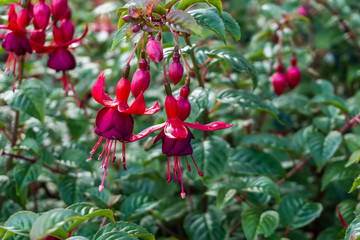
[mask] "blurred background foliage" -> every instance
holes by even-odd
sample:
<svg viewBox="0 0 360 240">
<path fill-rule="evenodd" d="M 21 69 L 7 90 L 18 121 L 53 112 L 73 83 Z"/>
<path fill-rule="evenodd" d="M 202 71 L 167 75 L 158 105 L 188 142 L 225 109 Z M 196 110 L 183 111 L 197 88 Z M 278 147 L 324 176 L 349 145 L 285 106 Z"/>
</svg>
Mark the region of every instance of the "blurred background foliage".
<svg viewBox="0 0 360 240">
<path fill-rule="evenodd" d="M 360 236 L 358 229 L 360 225 L 358 197 L 359 167 L 353 164 L 360 159 L 360 128 L 353 119 L 360 111 L 359 73 L 359 53 L 352 39 L 359 45 L 360 15 L 360 2 L 353 0 L 333 0 L 325 1 L 334 13 L 318 1 L 280 0 L 222 1 L 223 9 L 235 18 L 241 28 L 241 39 L 237 42 L 230 34 L 226 34 L 226 45 L 214 31 L 202 29 L 202 37 L 191 36 L 197 62 L 200 66 L 207 58 L 206 53 L 224 46 L 232 51 L 229 61 L 212 60 L 207 67 L 205 88 L 200 88 L 194 78 L 191 84 L 192 113 L 188 121 L 204 123 L 203 114 L 207 112 L 211 121 L 217 120 L 236 124 L 232 128 L 213 133 L 203 140 L 201 131 L 194 131 L 194 157 L 204 174 L 201 179 L 195 171 L 183 172 L 187 195 L 185 201 L 179 196 L 180 186 L 174 182 L 166 183 L 166 156 L 162 154 L 160 144 L 149 147 L 150 139 L 127 144 L 127 171 L 123 170 L 118 160 L 109 167 L 104 191 L 100 193 L 98 189 L 103 173 L 100 161 L 85 162 L 98 138 L 94 133 L 95 116 L 100 105 L 92 99 L 91 88 L 100 73 L 104 72 L 107 80 L 106 87 L 108 94 L 114 97 L 116 84 L 134 45 L 134 39 L 129 42 L 123 41 L 112 50 L 113 39 L 118 29 L 117 9 L 127 1 L 69 1 L 77 35 L 81 35 L 87 22 L 90 31 L 75 51 L 77 68 L 69 72 L 82 105 L 78 107 L 73 95 L 65 96 L 62 89 L 61 74 L 46 68 L 47 56 L 33 54 L 25 60 L 25 79 L 18 99 L 11 92 L 12 77 L 0 72 L 0 203 L 0 230 L 0 237 L 10 225 L 9 217 L 22 210 L 42 213 L 57 208 L 105 209 L 97 214 L 105 217 L 92 218 L 74 229 L 73 234 L 88 239 L 107 239 L 112 228 L 121 229 L 120 224 L 97 230 L 115 219 L 125 221 L 142 233 L 132 234 L 131 239 L 197 239 L 289 239 L 294 240 L 317 239 L 347 239 Z M 290 36 L 294 39 L 296 54 L 302 77 L 300 85 L 294 90 L 287 89 L 279 98 L 273 91 L 270 77 L 275 70 L 276 56 L 279 50 L 276 21 L 283 21 L 288 16 L 292 26 L 284 29 L 284 42 L 281 50 L 285 67 L 290 65 L 291 49 Z M 161 65 L 151 64 L 151 85 L 145 95 L 148 106 L 159 99 L 162 110 L 165 94 L 161 86 L 164 80 Z M 151 125 L 166 120 L 165 111 L 161 111 L 153 116 L 135 116 L 135 133 Z M 258 85 L 256 89 L 248 73 L 240 71 L 231 63 L 231 59 L 239 60 L 243 55 L 256 68 Z M 14 147 L 10 144 L 15 115 L 15 109 L 20 111 L 18 138 Z M 311 12 L 305 17 L 298 14 L 299 5 L 309 6 Z M 56 214 L 65 221 L 77 215 L 67 215 L 59 210 Z M 5 16 L 9 6 L 1 0 L 0 13 Z M 165 32 L 164 43 L 173 46 L 171 35 Z M 1 66 L 5 64 L 7 54 L 0 48 Z M 138 61 L 135 57 L 131 63 L 131 76 L 136 69 Z M 207 3 L 200 3 L 190 9 L 210 8 Z M 3 153 L 21 154 L 22 158 L 10 157 Z M 37 235 L 40 239 L 51 232 L 45 230 Z M 24 236 L 12 236 L 7 239 L 28 239 Z M 346 23 L 350 31 L 345 30 L 341 20 Z M 85 201 L 92 205 L 74 205 Z M 129 239 L 118 235 L 112 239 Z M 36 88 L 36 95 L 30 94 Z"/>
</svg>

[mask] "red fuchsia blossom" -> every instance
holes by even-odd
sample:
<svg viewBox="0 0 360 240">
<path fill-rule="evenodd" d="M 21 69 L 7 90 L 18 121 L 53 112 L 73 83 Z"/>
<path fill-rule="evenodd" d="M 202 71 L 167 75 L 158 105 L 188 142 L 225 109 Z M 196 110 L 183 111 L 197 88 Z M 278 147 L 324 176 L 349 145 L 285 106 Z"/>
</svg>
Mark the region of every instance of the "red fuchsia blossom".
<svg viewBox="0 0 360 240">
<path fill-rule="evenodd" d="M 28 32 L 24 29 L 28 24 L 30 17 L 27 9 L 21 8 L 17 14 L 15 8 L 20 5 L 16 4 L 12 4 L 8 12 L 8 25 L 0 25 L 0 29 L 8 30 L 8 32 L 5 36 L 2 42 L 2 46 L 6 51 L 10 52 L 6 63 L 4 69 L 4 71 L 12 72 L 13 76 L 13 82 L 12 86 L 13 92 L 15 88 L 16 64 L 19 57 L 32 52 L 32 48 L 29 41 L 27 37 Z M 12 62 L 14 67 L 11 69 Z"/>
<path fill-rule="evenodd" d="M 123 72 L 123 76 L 118 82 L 116 90 L 116 99 L 112 100 L 104 91 L 103 87 L 104 81 L 104 74 L 100 75 L 92 89 L 93 98 L 99 103 L 103 105 L 104 107 L 98 111 L 96 118 L 96 129 L 93 131 L 101 137 L 91 151 L 91 155 L 88 160 L 89 162 L 104 137 L 106 140 L 105 145 L 98 159 L 104 158 L 101 166 L 104 168 L 104 174 L 102 182 L 99 187 L 99 191 L 102 191 L 104 187 L 104 183 L 110 154 L 113 143 L 114 147 L 112 161 L 115 161 L 116 141 L 120 141 L 122 144 L 122 154 L 123 168 L 126 169 L 125 148 L 125 143 L 136 141 L 132 134 L 134 125 L 132 115 L 150 115 L 154 114 L 160 110 L 159 106 L 157 101 L 151 108 L 147 109 L 146 110 L 144 97 L 142 92 L 137 96 L 133 103 L 129 106 L 127 102 L 130 94 L 130 82 L 128 78 L 129 70 L 129 65 L 126 65 Z"/>
<path fill-rule="evenodd" d="M 49 58 L 47 64 L 48 67 L 57 71 L 62 71 L 63 75 L 62 79 L 65 92 L 67 95 L 69 89 L 68 82 L 70 82 L 70 85 L 78 103 L 80 106 L 80 103 L 75 91 L 71 78 L 67 76 L 66 71 L 74 69 L 76 66 L 76 61 L 74 56 L 69 50 L 70 45 L 79 41 L 84 38 L 88 31 L 88 27 L 87 24 L 84 33 L 80 37 L 73 39 L 74 33 L 74 28 L 73 24 L 70 19 L 64 17 L 61 21 L 60 27 L 54 25 L 52 29 L 54 40 L 54 45 L 44 46 L 43 43 L 35 41 L 37 37 L 29 39 L 34 50 L 39 53 L 49 53 Z M 71 15 L 64 15 L 69 17 Z"/>
<path fill-rule="evenodd" d="M 174 180 L 178 180 L 181 185 L 181 197 L 185 199 L 185 194 L 183 186 L 181 162 L 180 156 L 185 156 L 189 172 L 191 169 L 186 156 L 190 154 L 200 176 L 204 175 L 199 169 L 192 155 L 193 151 L 190 141 L 194 138 L 189 128 L 198 129 L 204 131 L 213 131 L 231 127 L 234 124 L 228 124 L 223 122 L 217 121 L 205 125 L 183 122 L 190 115 L 191 107 L 183 98 L 187 99 L 189 92 L 189 88 L 185 86 L 181 89 L 181 94 L 177 101 L 173 95 L 167 95 L 165 102 L 165 110 L 168 118 L 166 122 L 161 124 L 155 125 L 148 128 L 136 135 L 133 135 L 131 139 L 134 141 L 145 137 L 154 131 L 162 129 L 162 130 L 155 139 L 154 143 L 162 139 L 162 152 L 167 155 L 167 181 L 171 182 L 170 165 L 170 157 L 173 156 L 174 162 Z"/>
</svg>

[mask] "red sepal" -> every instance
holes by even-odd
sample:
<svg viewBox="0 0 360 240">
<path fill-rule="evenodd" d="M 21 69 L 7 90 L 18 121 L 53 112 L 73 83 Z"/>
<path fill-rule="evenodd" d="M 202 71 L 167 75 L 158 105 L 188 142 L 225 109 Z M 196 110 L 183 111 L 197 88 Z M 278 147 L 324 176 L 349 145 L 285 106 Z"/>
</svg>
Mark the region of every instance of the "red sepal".
<svg viewBox="0 0 360 240">
<path fill-rule="evenodd" d="M 113 101 L 104 91 L 103 87 L 104 83 L 104 73 L 102 73 L 98 78 L 94 85 L 92 89 L 92 95 L 95 100 L 99 103 L 107 107 L 113 107 L 117 106 L 117 102 Z"/>
<path fill-rule="evenodd" d="M 205 125 L 202 125 L 198 123 L 188 123 L 184 122 L 183 124 L 188 127 L 191 128 L 198 129 L 204 131 L 213 131 L 228 128 L 234 125 L 235 124 L 228 124 L 220 121 L 216 121 Z"/>
<path fill-rule="evenodd" d="M 164 127 L 166 123 L 161 123 L 163 124 L 154 125 L 145 129 L 139 133 L 135 135 L 132 135 L 129 141 L 130 142 L 136 141 L 141 139 L 147 136 L 153 132 L 158 130 Z"/>
</svg>

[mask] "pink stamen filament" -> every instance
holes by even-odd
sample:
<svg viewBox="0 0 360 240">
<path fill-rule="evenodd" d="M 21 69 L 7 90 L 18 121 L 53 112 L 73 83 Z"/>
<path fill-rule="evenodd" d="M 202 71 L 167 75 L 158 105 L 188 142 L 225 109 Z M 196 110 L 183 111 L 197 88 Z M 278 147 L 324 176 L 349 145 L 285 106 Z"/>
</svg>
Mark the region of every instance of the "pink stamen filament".
<svg viewBox="0 0 360 240">
<path fill-rule="evenodd" d="M 93 155 L 101 142 L 103 138 L 104 137 L 100 137 L 96 144 L 95 145 L 90 152 L 91 155 L 90 156 L 87 160 L 87 161 L 91 161 Z"/>
<path fill-rule="evenodd" d="M 76 93 L 72 80 L 70 76 L 69 75 L 69 79 L 68 77 L 72 91 L 74 94 L 76 101 L 79 107 L 81 104 L 80 105 L 80 101 Z"/>
<path fill-rule="evenodd" d="M 188 160 L 186 156 L 185 157 L 187 165 L 187 168 L 190 173 L 191 169 L 191 168 L 188 162 Z"/>
<path fill-rule="evenodd" d="M 171 180 L 170 167 L 170 162 L 169 164 L 170 160 L 168 156 L 167 159 L 167 180 L 169 184 Z"/>
<path fill-rule="evenodd" d="M 105 150 L 105 154 L 103 159 L 101 167 L 104 167 L 105 160 L 109 153 L 109 145 L 112 144 L 112 140 L 109 140 L 108 144 L 107 145 Z"/>
<path fill-rule="evenodd" d="M 115 154 L 116 152 L 116 145 L 117 141 L 115 140 L 114 150 L 113 153 L 112 162 L 114 162 L 116 158 Z"/>
<path fill-rule="evenodd" d="M 66 73 L 67 72 L 63 71 L 63 77 L 62 75 L 63 85 L 63 89 L 65 90 L 65 94 L 68 95 L 68 82 L 67 78 Z"/>
<path fill-rule="evenodd" d="M 105 154 L 105 158 L 107 155 L 107 157 L 104 169 L 104 173 L 101 185 L 100 184 L 99 189 L 100 193 L 102 191 L 104 187 L 104 183 L 106 175 L 108 163 L 109 158 L 110 154 L 113 141 L 112 139 L 110 142 L 110 146 Z"/>
<path fill-rule="evenodd" d="M 126 170 L 126 163 L 125 148 L 125 142 L 122 142 L 122 157 L 123 165 L 123 169 Z"/>
<path fill-rule="evenodd" d="M 12 89 L 14 92 L 15 88 L 15 75 L 16 67 L 17 57 L 15 56 L 14 60 L 13 71 L 13 76 Z"/>
<path fill-rule="evenodd" d="M 195 166 L 196 166 L 197 170 L 198 170 L 198 174 L 201 176 L 203 176 L 203 174 L 199 169 L 193 157 L 193 155 L 191 155 L 193 161 Z"/>
<path fill-rule="evenodd" d="M 184 199 L 185 198 L 185 194 L 183 186 L 182 172 L 181 167 L 181 163 L 180 158 L 181 157 L 177 156 L 179 169 L 179 173 L 181 181 L 181 191 L 182 189 L 181 193 L 181 197 Z"/>
<path fill-rule="evenodd" d="M 99 161 L 102 157 L 102 155 L 107 146 L 109 140 L 107 139 L 105 143 L 104 147 L 100 155 L 99 155 L 98 159 Z"/>
<path fill-rule="evenodd" d="M 174 174 L 174 179 L 176 182 L 177 178 L 177 163 L 175 155 L 173 158 L 174 160 L 174 170 L 173 168 Z"/>
<path fill-rule="evenodd" d="M 4 71 L 8 70 L 10 73 L 10 69 L 13 58 L 13 53 L 10 53 L 7 59 L 7 61 L 4 67 Z"/>
</svg>

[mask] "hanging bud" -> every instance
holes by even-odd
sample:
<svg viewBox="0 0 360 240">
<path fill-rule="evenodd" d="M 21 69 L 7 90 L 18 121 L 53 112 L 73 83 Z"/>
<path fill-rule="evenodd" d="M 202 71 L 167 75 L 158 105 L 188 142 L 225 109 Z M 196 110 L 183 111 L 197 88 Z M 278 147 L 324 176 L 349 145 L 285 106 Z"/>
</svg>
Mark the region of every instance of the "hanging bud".
<svg viewBox="0 0 360 240">
<path fill-rule="evenodd" d="M 134 33 L 136 33 L 140 31 L 140 26 L 137 24 L 136 24 L 131 27 L 131 31 Z"/>
<path fill-rule="evenodd" d="M 46 4 L 45 5 L 44 0 L 40 0 L 39 3 L 36 4 L 33 9 L 34 16 L 36 24 L 40 29 L 45 30 L 49 22 L 50 17 L 51 13 L 50 7 Z"/>
<path fill-rule="evenodd" d="M 128 23 L 134 20 L 134 18 L 129 15 L 126 15 L 122 17 L 123 20 L 127 23 Z"/>
<path fill-rule="evenodd" d="M 188 117 L 190 115 L 191 109 L 191 105 L 188 99 L 188 97 L 190 90 L 188 86 L 182 86 L 181 90 L 180 91 L 180 95 L 176 98 L 177 102 L 177 116 L 181 121 L 185 121 Z"/>
<path fill-rule="evenodd" d="M 169 69 L 169 77 L 173 82 L 175 86 L 182 78 L 184 70 L 183 66 L 180 61 L 180 56 L 179 54 L 175 52 L 173 56 L 173 62 L 170 64 Z"/>
<path fill-rule="evenodd" d="M 66 0 L 52 0 L 51 4 L 51 8 L 52 14 L 54 21 L 58 21 L 65 13 L 68 6 L 68 1 Z"/>
<path fill-rule="evenodd" d="M 277 68 L 277 72 L 272 75 L 272 83 L 275 93 L 279 96 L 283 93 L 286 87 L 286 77 L 283 73 L 283 68 L 281 64 L 279 64 Z"/>
<path fill-rule="evenodd" d="M 148 71 L 147 70 L 147 62 L 146 60 L 142 58 L 139 62 L 139 69 L 136 70 L 133 76 L 131 84 L 131 91 L 135 98 L 136 97 L 142 92 L 145 92 L 149 86 L 150 82 L 150 75 Z"/>
<path fill-rule="evenodd" d="M 289 67 L 288 68 L 286 72 L 286 78 L 287 82 L 291 89 L 295 88 L 300 82 L 301 80 L 301 72 L 297 66 L 296 67 L 297 61 L 296 57 L 292 57 L 291 60 L 291 66 Z"/>
<path fill-rule="evenodd" d="M 158 63 L 163 60 L 163 49 L 161 43 L 154 40 L 153 36 L 150 35 L 148 38 L 148 42 L 146 46 L 146 51 L 150 59 L 155 62 Z"/>
<path fill-rule="evenodd" d="M 62 38 L 64 42 L 68 42 L 72 40 L 74 35 L 74 26 L 71 20 L 67 19 L 64 19 L 61 21 L 60 30 L 61 28 Z"/>
<path fill-rule="evenodd" d="M 71 18 L 72 13 L 70 7 L 67 7 L 64 13 L 60 19 L 61 20 L 65 19 L 70 20 Z"/>
</svg>

